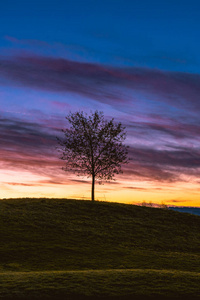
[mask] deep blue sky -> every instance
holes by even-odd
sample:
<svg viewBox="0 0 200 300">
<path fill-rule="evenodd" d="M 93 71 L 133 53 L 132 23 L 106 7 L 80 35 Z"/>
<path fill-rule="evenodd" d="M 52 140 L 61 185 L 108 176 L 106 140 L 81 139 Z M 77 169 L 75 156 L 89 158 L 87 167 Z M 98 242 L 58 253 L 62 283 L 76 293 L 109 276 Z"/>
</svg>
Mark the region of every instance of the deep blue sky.
<svg viewBox="0 0 200 300">
<path fill-rule="evenodd" d="M 141 66 L 188 72 L 198 72 L 200 65 L 199 54 L 200 50 L 199 29 L 199 17 L 200 5 L 199 1 L 125 1 L 121 0 L 83 1 L 24 1 L 12 1 L 8 0 L 1 3 L 0 17 L 0 45 L 3 50 L 14 46 L 4 39 L 6 35 L 21 40 L 38 40 L 49 43 L 51 46 L 48 51 L 50 55 L 55 51 L 65 57 L 71 52 L 71 58 L 110 64 L 133 66 Z M 52 46 L 56 43 L 63 44 L 69 48 L 56 50 Z M 27 49 L 28 45 L 25 44 L 19 48 Z M 47 55 L 47 50 L 42 49 Z"/>
<path fill-rule="evenodd" d="M 89 112 L 96 109 L 104 111 L 106 118 L 114 117 L 118 121 L 122 121 L 127 128 L 127 142 L 130 146 L 130 155 L 133 159 L 115 185 L 106 185 L 97 191 L 99 199 L 107 199 L 127 202 L 138 201 L 166 202 L 171 204 L 192 205 L 200 206 L 199 197 L 200 169 L 200 44 L 199 34 L 200 30 L 200 1 L 128 1 L 124 0 L 78 1 L 13 1 L 1 1 L 0 16 L 0 147 L 1 162 L 0 179 L 1 197 L 27 196 L 74 197 L 90 197 L 90 185 L 84 180 L 81 184 L 73 174 L 63 174 L 60 168 L 61 163 L 55 150 L 56 144 L 55 137 L 66 124 L 64 118 L 69 111 L 83 110 Z M 77 193 L 77 184 L 83 188 Z"/>
</svg>

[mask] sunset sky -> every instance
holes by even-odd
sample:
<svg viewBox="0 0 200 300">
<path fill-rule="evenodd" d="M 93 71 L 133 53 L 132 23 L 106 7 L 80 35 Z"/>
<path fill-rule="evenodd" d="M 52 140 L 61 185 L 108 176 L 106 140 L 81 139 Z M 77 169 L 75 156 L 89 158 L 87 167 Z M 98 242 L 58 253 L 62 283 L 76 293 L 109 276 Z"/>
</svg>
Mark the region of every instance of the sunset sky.
<svg viewBox="0 0 200 300">
<path fill-rule="evenodd" d="M 200 2 L 192 0 L 188 1 L 169 0 L 165 1 L 145 0 L 47 0 L 1 1 L 0 16 L 0 153 L 1 158 L 0 181 L 0 198 L 33 197 L 56 197 L 90 199 L 91 179 L 76 176 L 72 173 L 66 173 L 61 169 L 64 165 L 58 156 L 56 136 L 61 136 L 61 129 L 67 127 L 66 114 L 80 110 L 88 113 L 95 110 L 103 111 L 106 118 L 114 117 L 117 122 L 121 121 L 126 126 L 127 134 L 126 144 L 130 145 L 129 152 L 131 162 L 123 168 L 124 174 L 116 176 L 116 181 L 96 186 L 96 199 L 101 200 L 130 203 L 149 202 L 183 206 L 200 206 L 200 17 Z"/>
</svg>

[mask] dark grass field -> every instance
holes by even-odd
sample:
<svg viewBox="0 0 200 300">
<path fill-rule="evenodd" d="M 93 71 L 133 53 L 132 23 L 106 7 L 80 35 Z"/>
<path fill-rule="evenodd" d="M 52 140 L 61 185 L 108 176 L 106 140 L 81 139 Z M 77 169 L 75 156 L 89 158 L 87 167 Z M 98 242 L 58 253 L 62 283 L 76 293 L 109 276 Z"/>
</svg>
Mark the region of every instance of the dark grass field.
<svg viewBox="0 0 200 300">
<path fill-rule="evenodd" d="M 191 299 L 200 299 L 200 217 L 192 215 L 169 210 L 113 203 L 71 200 L 45 199 L 12 199 L 0 201 L 0 299 L 74 299 L 75 296 L 81 299 L 183 299 L 187 296 Z"/>
</svg>

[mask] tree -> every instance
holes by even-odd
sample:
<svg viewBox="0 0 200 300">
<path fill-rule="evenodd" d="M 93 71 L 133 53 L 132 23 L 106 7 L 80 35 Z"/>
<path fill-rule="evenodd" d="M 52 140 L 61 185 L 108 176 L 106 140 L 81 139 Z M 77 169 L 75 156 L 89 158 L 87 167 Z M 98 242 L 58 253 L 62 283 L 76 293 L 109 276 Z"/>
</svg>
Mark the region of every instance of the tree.
<svg viewBox="0 0 200 300">
<path fill-rule="evenodd" d="M 122 144 L 126 137 L 125 127 L 123 127 L 121 123 L 115 124 L 113 118 L 109 121 L 105 120 L 103 113 L 96 111 L 90 115 L 82 112 L 69 113 L 66 118 L 70 125 L 70 127 L 61 131 L 64 133 L 64 139 L 58 139 L 58 140 L 62 153 L 60 158 L 66 161 L 66 165 L 63 169 L 66 171 L 73 170 L 79 175 L 86 175 L 92 178 L 91 200 L 94 201 L 95 180 L 113 180 L 115 174 L 122 173 L 121 164 L 128 163 L 127 153 L 128 155 L 128 147 Z"/>
</svg>

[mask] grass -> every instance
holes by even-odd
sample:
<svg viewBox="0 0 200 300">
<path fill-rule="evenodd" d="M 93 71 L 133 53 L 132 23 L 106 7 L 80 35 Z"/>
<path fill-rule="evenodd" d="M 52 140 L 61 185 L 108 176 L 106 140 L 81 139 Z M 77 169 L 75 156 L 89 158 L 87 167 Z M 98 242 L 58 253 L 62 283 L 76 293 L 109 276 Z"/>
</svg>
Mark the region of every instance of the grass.
<svg viewBox="0 0 200 300">
<path fill-rule="evenodd" d="M 63 298 L 78 295 L 82 297 L 125 297 L 129 295 L 140 297 L 181 297 L 185 295 L 200 299 L 200 217 L 168 210 L 113 203 L 57 199 L 9 199 L 11 200 L 0 200 L 0 299 L 29 299 L 33 298 L 50 299 L 58 296 Z"/>
<path fill-rule="evenodd" d="M 191 300 L 195 298 L 199 291 L 200 274 L 190 272 L 174 271 L 146 270 L 142 270 L 100 270 L 74 271 L 30 272 L 26 273 L 20 272 L 12 272 L 4 274 L 0 274 L 0 282 L 1 296 L 4 300 L 8 297 L 13 298 L 17 297 L 21 299 L 47 299 L 55 297 L 65 299 L 64 297 L 68 297 L 74 298 L 78 296 L 83 298 L 98 297 L 106 298 L 110 297 L 131 297 L 144 298 L 150 296 L 150 295 L 161 299 L 165 299 L 166 293 L 170 297 L 174 297 L 174 295 L 179 295 L 180 299 L 187 295 Z M 188 284 L 190 288 L 188 292 Z"/>
</svg>

